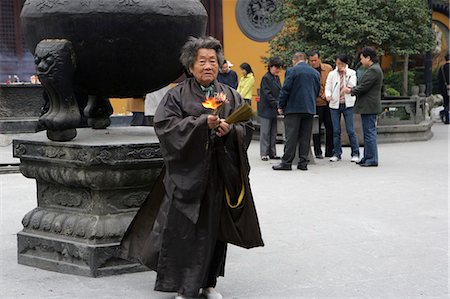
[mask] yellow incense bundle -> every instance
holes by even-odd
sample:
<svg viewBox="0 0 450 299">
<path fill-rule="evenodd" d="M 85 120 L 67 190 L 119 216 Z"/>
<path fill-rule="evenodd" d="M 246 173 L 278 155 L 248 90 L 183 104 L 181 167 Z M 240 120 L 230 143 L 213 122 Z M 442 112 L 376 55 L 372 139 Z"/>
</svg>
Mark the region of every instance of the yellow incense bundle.
<svg viewBox="0 0 450 299">
<path fill-rule="evenodd" d="M 243 104 L 230 115 L 224 121 L 230 124 L 249 120 L 250 119 L 254 116 L 254 113 L 251 107 L 247 104 Z"/>
</svg>

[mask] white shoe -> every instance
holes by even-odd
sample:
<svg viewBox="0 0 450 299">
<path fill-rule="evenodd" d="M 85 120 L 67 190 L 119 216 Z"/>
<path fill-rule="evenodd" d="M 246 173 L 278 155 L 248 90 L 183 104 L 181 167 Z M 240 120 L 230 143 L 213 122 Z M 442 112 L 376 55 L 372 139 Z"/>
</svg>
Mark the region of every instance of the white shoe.
<svg viewBox="0 0 450 299">
<path fill-rule="evenodd" d="M 186 299 L 188 298 L 180 294 L 179 294 L 177 295 L 176 295 L 174 299 Z"/>
<path fill-rule="evenodd" d="M 361 159 L 357 156 L 352 156 L 351 161 L 352 162 L 359 162 L 360 160 Z"/>
<path fill-rule="evenodd" d="M 206 289 L 202 289 L 201 294 L 207 298 L 205 299 L 223 299 L 223 296 L 219 293 L 213 288 L 208 288 Z"/>
<path fill-rule="evenodd" d="M 336 162 L 340 160 L 342 159 L 336 156 L 333 156 L 328 160 L 332 162 Z"/>
</svg>

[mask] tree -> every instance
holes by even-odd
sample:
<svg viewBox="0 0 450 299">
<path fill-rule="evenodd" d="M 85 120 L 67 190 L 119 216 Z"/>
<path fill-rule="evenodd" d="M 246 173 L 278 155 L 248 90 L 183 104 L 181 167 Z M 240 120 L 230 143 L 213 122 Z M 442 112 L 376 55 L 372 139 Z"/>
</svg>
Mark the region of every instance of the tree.
<svg viewBox="0 0 450 299">
<path fill-rule="evenodd" d="M 357 50 L 365 45 L 373 45 L 379 47 L 389 38 L 388 33 L 384 29 L 386 25 L 383 17 L 386 9 L 385 0 L 356 0 L 285 0 L 280 5 L 276 16 L 279 20 L 284 19 L 287 26 L 271 41 L 269 54 L 284 57 L 290 56 L 297 51 L 306 51 L 314 49 L 320 50 L 323 60 L 332 62 L 335 54 L 345 52 L 354 57 Z"/>
<path fill-rule="evenodd" d="M 402 95 L 407 95 L 408 87 L 408 67 L 410 55 L 420 54 L 432 49 L 434 40 L 431 24 L 431 17 L 427 2 L 422 0 L 391 0 L 389 4 L 390 8 L 388 17 L 390 25 L 390 43 L 389 41 L 387 52 L 396 55 L 404 56 Z"/>
<path fill-rule="evenodd" d="M 269 56 L 279 56 L 288 64 L 294 52 L 316 49 L 320 51 L 324 61 L 332 62 L 336 53 L 346 53 L 355 58 L 357 51 L 364 46 L 375 46 L 378 50 L 398 55 L 409 55 L 422 53 L 429 49 L 432 44 L 433 38 L 431 27 L 431 17 L 426 0 L 310 0 L 285 0 L 279 4 L 276 14 L 277 21 L 285 20 L 285 25 L 283 29 L 270 43 Z"/>
</svg>

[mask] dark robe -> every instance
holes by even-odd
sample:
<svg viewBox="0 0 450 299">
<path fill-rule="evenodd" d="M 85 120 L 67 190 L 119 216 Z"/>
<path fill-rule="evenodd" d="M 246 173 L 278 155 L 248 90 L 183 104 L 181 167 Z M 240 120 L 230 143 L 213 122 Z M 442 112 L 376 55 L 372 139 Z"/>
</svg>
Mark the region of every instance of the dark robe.
<svg viewBox="0 0 450 299">
<path fill-rule="evenodd" d="M 241 123 L 230 125 L 230 133 L 222 137 L 216 136 L 214 131 L 207 128 L 207 116 L 213 112 L 201 105 L 205 97 L 198 84 L 193 78 L 189 78 L 168 92 L 161 102 L 155 114 L 154 121 L 155 130 L 159 139 L 164 162 L 164 170 L 146 202 L 142 206 L 129 228 L 122 241 L 122 257 L 137 260 L 157 272 L 155 290 L 181 293 L 187 296 L 197 296 L 200 288 L 214 286 L 216 277 L 224 274 L 226 242 L 247 248 L 263 246 L 259 225 L 248 178 L 250 168 L 246 152 L 251 137 L 248 123 Z M 230 103 L 224 104 L 219 113 L 221 118 L 225 118 L 244 102 L 236 90 L 215 81 L 214 92 L 225 92 Z M 232 200 L 238 198 L 243 183 L 245 188 L 244 203 L 238 208 L 232 209 L 225 203 L 225 185 Z"/>
</svg>

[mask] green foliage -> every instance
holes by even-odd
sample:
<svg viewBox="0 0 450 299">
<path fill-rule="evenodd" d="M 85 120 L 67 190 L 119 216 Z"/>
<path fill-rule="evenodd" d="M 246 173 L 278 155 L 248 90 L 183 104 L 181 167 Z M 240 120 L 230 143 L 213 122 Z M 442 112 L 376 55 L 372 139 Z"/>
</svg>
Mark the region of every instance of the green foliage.
<svg viewBox="0 0 450 299">
<path fill-rule="evenodd" d="M 402 80 L 403 72 L 399 72 L 389 71 L 384 74 L 384 82 L 386 90 L 386 91 L 390 88 L 391 88 L 397 91 L 402 90 Z M 408 74 L 408 89 L 409 91 L 414 84 L 415 73 L 413 71 L 409 71 Z"/>
<path fill-rule="evenodd" d="M 409 55 L 422 53 L 432 49 L 434 41 L 434 35 L 431 26 L 431 18 L 427 2 L 423 0 L 390 0 L 388 5 L 392 7 L 387 12 L 387 16 L 389 24 L 390 38 L 387 44 L 387 50 L 393 54 L 402 55 L 410 54 Z"/>
<path fill-rule="evenodd" d="M 410 70 L 413 72 L 414 72 L 414 85 L 416 85 L 418 86 L 422 84 L 425 84 L 425 68 L 422 66 L 418 67 L 416 67 Z"/>
<path fill-rule="evenodd" d="M 280 56 L 289 66 L 294 52 L 316 49 L 321 52 L 322 60 L 326 62 L 333 62 L 335 53 L 345 53 L 355 58 L 358 49 L 367 45 L 375 46 L 382 51 L 400 55 L 409 54 L 420 54 L 431 48 L 433 43 L 433 34 L 431 28 L 431 16 L 425 0 L 289 0 L 283 0 L 280 4 L 276 13 L 276 20 L 285 20 L 285 25 L 283 29 L 270 43 L 269 56 Z"/>
<path fill-rule="evenodd" d="M 401 120 L 409 120 L 411 119 L 411 115 L 407 112 L 405 107 L 400 107 L 393 111 L 392 115 L 393 117 L 397 117 Z"/>
<path fill-rule="evenodd" d="M 400 92 L 395 89 L 391 87 L 390 87 L 386 89 L 386 94 L 389 96 L 400 96 Z"/>
</svg>

